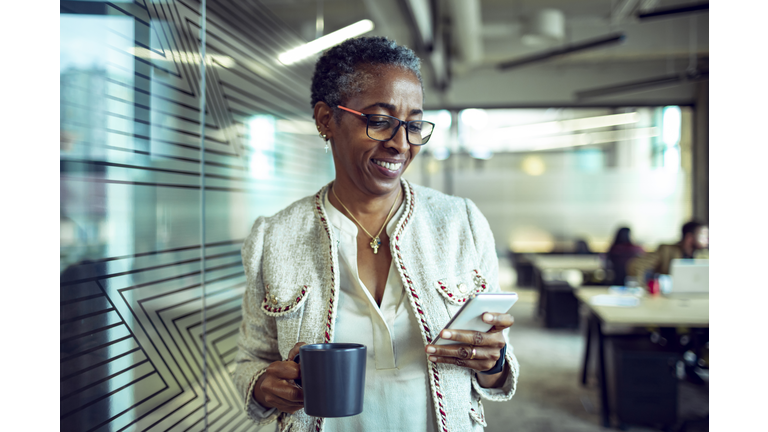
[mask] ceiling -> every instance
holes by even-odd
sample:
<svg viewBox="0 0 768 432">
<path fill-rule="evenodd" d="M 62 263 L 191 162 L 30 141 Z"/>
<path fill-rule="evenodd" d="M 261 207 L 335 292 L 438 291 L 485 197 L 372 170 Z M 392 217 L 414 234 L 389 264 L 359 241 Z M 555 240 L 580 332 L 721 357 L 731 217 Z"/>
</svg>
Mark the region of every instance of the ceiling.
<svg viewBox="0 0 768 432">
<path fill-rule="evenodd" d="M 322 22 L 322 34 L 327 34 L 363 19 L 371 19 L 376 27 L 368 35 L 383 35 L 415 49 L 423 60 L 426 92 L 425 108 L 474 107 L 636 105 L 689 104 L 695 100 L 697 89 L 707 84 L 709 44 L 709 14 L 707 10 L 645 20 L 637 19 L 637 14 L 677 6 L 698 5 L 701 1 L 673 0 L 260 0 L 277 19 L 304 40 L 310 41 L 318 36 L 318 21 Z M 502 70 L 498 67 L 501 63 L 618 33 L 625 34 L 625 41 Z M 554 9 L 563 20 L 563 26 L 549 27 L 562 32 L 560 38 L 536 45 L 527 44 L 525 38 L 543 9 Z M 576 95 L 583 91 L 657 79 L 667 77 L 665 84 L 627 88 L 600 96 Z M 668 77 L 685 75 L 687 70 L 699 79 L 672 80 Z"/>
</svg>

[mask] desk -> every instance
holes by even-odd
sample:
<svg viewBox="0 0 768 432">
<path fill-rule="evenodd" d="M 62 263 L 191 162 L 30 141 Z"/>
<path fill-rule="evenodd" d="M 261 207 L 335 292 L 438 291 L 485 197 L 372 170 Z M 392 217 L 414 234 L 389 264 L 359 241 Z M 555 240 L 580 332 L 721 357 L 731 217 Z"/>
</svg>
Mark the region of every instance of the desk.
<svg viewBox="0 0 768 432">
<path fill-rule="evenodd" d="M 583 255 L 568 254 L 564 255 L 533 255 L 528 258 L 531 263 L 540 270 L 566 270 L 571 269 L 580 270 L 586 272 L 591 272 L 602 268 L 603 265 L 599 255 Z"/>
<path fill-rule="evenodd" d="M 603 271 L 603 262 L 599 255 L 534 255 L 527 257 L 533 268 L 533 283 L 539 294 L 537 306 L 537 314 L 542 317 L 547 328 L 578 327 L 578 303 L 572 292 L 572 288 L 582 285 L 586 280 L 595 279 L 603 280 L 604 272 L 598 279 L 594 276 Z"/>
<path fill-rule="evenodd" d="M 709 295 L 694 295 L 684 298 L 669 298 L 661 296 L 651 296 L 641 297 L 639 306 L 629 308 L 625 307 L 597 306 L 591 304 L 590 299 L 597 295 L 608 293 L 608 289 L 600 287 L 584 287 L 576 290 L 576 298 L 589 309 L 589 323 L 586 333 L 585 355 L 582 373 L 582 384 L 586 384 L 588 363 L 593 330 L 597 335 L 598 339 L 599 375 L 601 395 L 602 418 L 604 427 L 610 427 L 610 417 L 606 376 L 603 325 L 616 325 L 638 327 L 654 326 L 659 327 L 689 327 L 704 328 L 709 327 Z"/>
</svg>

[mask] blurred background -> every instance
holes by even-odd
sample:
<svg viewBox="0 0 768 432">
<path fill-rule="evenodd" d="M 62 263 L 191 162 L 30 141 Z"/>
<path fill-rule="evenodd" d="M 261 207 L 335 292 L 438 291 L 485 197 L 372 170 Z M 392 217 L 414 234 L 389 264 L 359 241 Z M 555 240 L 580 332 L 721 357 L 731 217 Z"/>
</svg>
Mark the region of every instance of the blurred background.
<svg viewBox="0 0 768 432">
<path fill-rule="evenodd" d="M 520 293 L 512 341 L 522 369 L 518 393 L 509 403 L 485 405 L 489 430 L 591 431 L 603 429 L 598 379 L 580 382 L 587 330 L 584 308 L 578 320 L 561 325 L 548 320 L 539 296 L 548 281 L 565 281 L 571 288 L 618 285 L 606 254 L 619 227 L 631 227 L 633 241 L 646 252 L 680 239 L 680 226 L 691 218 L 709 222 L 709 65 L 709 15 L 707 2 L 679 0 L 276 0 L 138 1 L 60 1 L 60 428 L 71 431 L 176 430 L 253 430 L 229 377 L 233 367 L 244 282 L 240 248 L 254 220 L 315 192 L 335 176 L 332 161 L 315 131 L 308 89 L 317 52 L 280 56 L 324 36 L 383 35 L 412 48 L 423 60 L 426 119 L 438 124 L 432 139 L 404 175 L 409 181 L 473 200 L 488 219 L 495 237 L 502 288 Z M 708 382 L 692 384 L 682 377 L 674 404 L 675 418 L 664 424 L 631 425 L 637 429 L 669 427 L 708 430 L 706 419 L 708 411 Z M 540 257 L 586 255 L 579 263 L 545 268 Z M 612 417 L 612 426 L 628 427 L 624 419 Z"/>
</svg>

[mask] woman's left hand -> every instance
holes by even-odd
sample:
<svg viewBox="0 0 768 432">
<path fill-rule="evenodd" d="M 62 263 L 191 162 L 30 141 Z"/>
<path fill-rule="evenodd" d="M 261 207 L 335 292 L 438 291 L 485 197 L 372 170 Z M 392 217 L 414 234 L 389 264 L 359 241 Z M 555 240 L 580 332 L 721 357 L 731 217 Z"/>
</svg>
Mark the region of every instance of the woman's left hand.
<svg viewBox="0 0 768 432">
<path fill-rule="evenodd" d="M 504 313 L 492 313 L 488 312 L 483 314 L 483 321 L 494 326 L 485 333 L 476 331 L 460 330 L 443 330 L 440 337 L 458 343 L 453 345 L 427 345 L 426 350 L 430 361 L 438 363 L 447 363 L 469 368 L 479 372 L 489 370 L 493 368 L 500 356 L 500 350 L 507 344 L 501 331 L 512 326 L 515 320 L 511 315 Z"/>
</svg>

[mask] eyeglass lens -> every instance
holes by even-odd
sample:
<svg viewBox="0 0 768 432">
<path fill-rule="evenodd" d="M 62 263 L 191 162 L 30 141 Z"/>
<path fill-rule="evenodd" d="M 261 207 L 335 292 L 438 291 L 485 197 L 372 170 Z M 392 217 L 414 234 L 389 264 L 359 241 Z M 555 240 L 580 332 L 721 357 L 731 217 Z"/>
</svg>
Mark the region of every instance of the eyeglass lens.
<svg viewBox="0 0 768 432">
<path fill-rule="evenodd" d="M 369 137 L 378 140 L 387 141 L 393 138 L 396 133 L 400 125 L 399 121 L 391 117 L 385 116 L 368 116 L 367 132 Z M 410 144 L 419 145 L 426 144 L 431 136 L 434 126 L 429 121 L 409 121 L 406 126 L 407 132 L 407 139 Z"/>
</svg>

